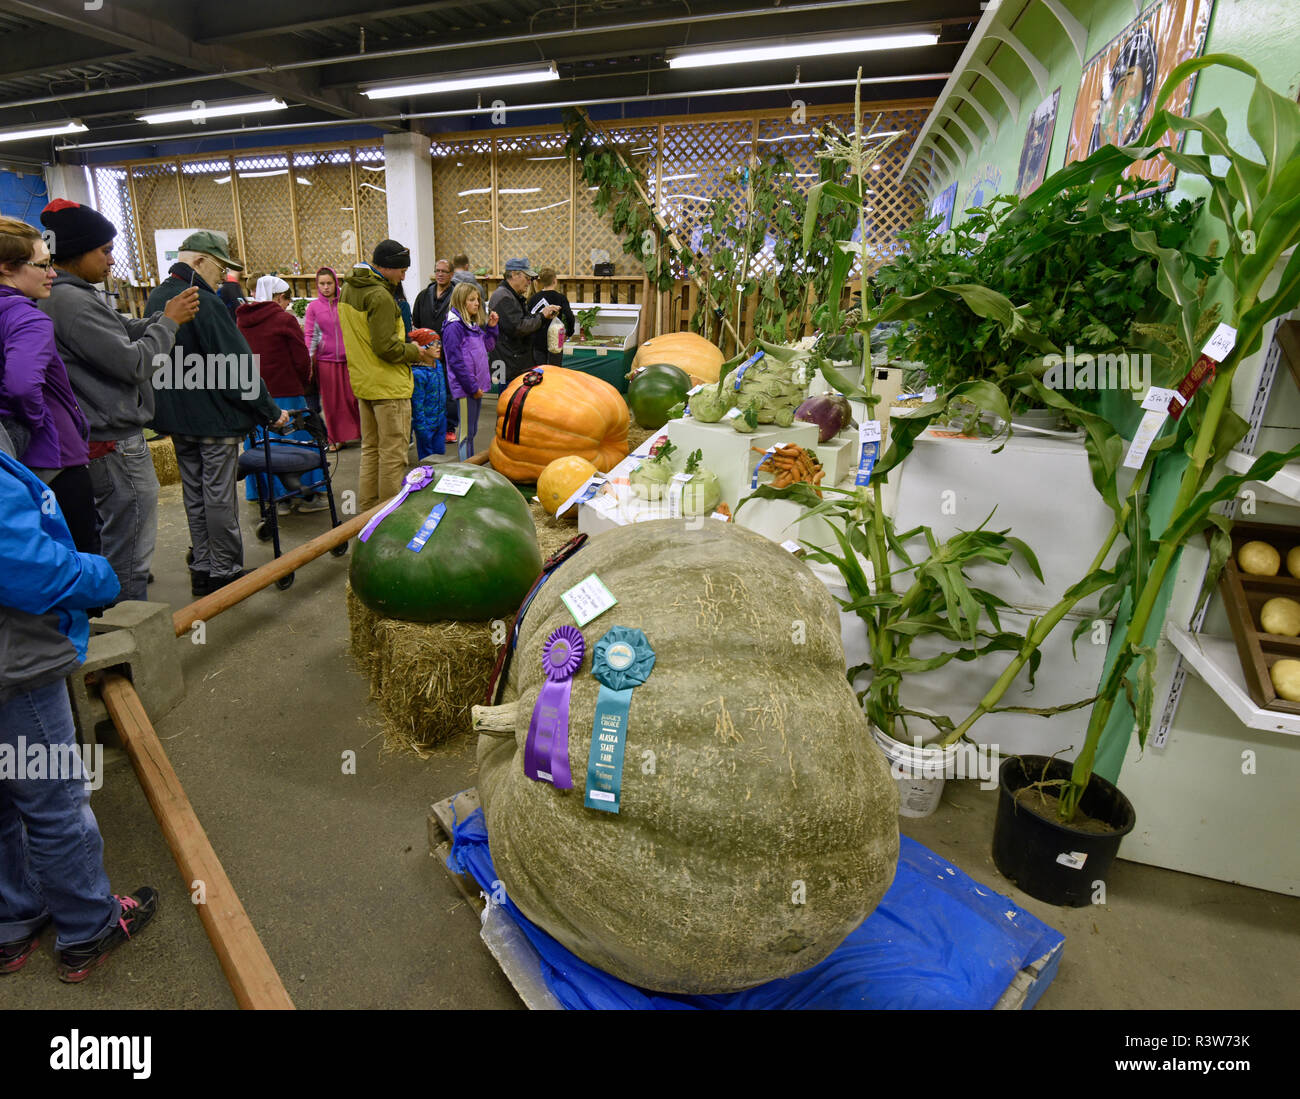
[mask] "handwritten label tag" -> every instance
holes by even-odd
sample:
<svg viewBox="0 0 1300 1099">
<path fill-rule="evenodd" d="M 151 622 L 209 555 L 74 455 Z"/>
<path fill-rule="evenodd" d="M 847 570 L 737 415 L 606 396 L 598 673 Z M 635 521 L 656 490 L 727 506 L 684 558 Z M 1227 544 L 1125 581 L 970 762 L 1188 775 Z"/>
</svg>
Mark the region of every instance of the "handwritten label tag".
<svg viewBox="0 0 1300 1099">
<path fill-rule="evenodd" d="M 1146 411 L 1164 412 L 1168 410 L 1171 399 L 1178 397 L 1177 390 L 1150 387 L 1140 406 Z"/>
<path fill-rule="evenodd" d="M 937 388 L 933 386 L 925 387 L 921 395 L 924 402 L 928 403 L 937 399 Z"/>
<path fill-rule="evenodd" d="M 668 499 L 669 507 L 669 518 L 679 518 L 682 513 L 682 504 L 685 485 L 692 479 L 693 474 L 681 472 L 673 475 L 669 485 Z"/>
<path fill-rule="evenodd" d="M 737 418 L 743 414 L 743 410 L 738 407 L 733 407 L 724 415 L 723 420 L 731 420 Z"/>
<path fill-rule="evenodd" d="M 597 575 L 593 573 L 579 584 L 562 594 L 561 599 L 574 618 L 579 627 L 583 627 L 617 603 L 616 599 L 599 579 Z"/>
<path fill-rule="evenodd" d="M 474 485 L 474 479 L 453 475 L 443 475 L 434 486 L 435 492 L 464 497 Z"/>
<path fill-rule="evenodd" d="M 880 442 L 882 437 L 881 425 L 880 421 L 874 420 L 869 420 L 861 423 L 859 427 L 859 437 L 861 443 Z"/>
<path fill-rule="evenodd" d="M 1208 356 L 1217 363 L 1223 362 L 1234 347 L 1237 333 L 1235 328 L 1225 323 L 1219 323 L 1202 350 L 1202 354 Z"/>
<path fill-rule="evenodd" d="M 608 349 L 604 347 L 597 347 L 595 350 L 596 355 L 599 357 L 604 357 L 608 354 Z"/>
</svg>

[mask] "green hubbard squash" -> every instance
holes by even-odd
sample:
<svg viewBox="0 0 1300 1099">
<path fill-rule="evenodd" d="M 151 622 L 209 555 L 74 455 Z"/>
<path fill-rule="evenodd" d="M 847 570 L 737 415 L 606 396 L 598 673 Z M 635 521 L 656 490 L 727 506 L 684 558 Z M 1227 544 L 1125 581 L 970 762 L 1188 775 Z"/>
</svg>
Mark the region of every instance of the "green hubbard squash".
<svg viewBox="0 0 1300 1099">
<path fill-rule="evenodd" d="M 451 621 L 484 621 L 513 615 L 541 571 L 542 562 L 530 509 L 520 492 L 503 476 L 483 466 L 447 462 L 437 465 L 433 484 L 409 494 L 397 510 L 385 517 L 365 543 L 358 539 L 352 552 L 349 577 L 352 590 L 364 605 L 381 617 L 418 622 Z M 445 503 L 448 510 L 422 550 L 414 552 L 407 546 L 438 502 Z M 433 485 L 447 473 L 470 478 L 476 483 L 463 497 L 434 492 Z"/>
<path fill-rule="evenodd" d="M 539 591 L 524 619 L 501 699 L 516 706 L 486 714 L 478 744 L 479 784 L 494 865 L 509 895 L 527 917 L 588 963 L 643 988 L 678 993 L 713 993 L 741 989 L 800 972 L 824 959 L 878 904 L 892 881 L 898 856 L 897 789 L 846 676 L 837 610 L 828 592 L 806 566 L 766 538 L 726 522 L 664 520 L 626 526 L 599 535 L 555 571 Z M 560 596 L 595 572 L 619 602 L 582 629 L 587 653 L 572 686 L 568 740 L 574 788 L 565 792 L 524 776 L 525 733 L 543 682 L 542 646 L 556 627 L 575 624 Z M 643 630 L 656 655 L 652 673 L 632 694 L 618 814 L 585 808 L 583 792 L 598 685 L 590 670 L 595 643 L 614 625 Z M 800 881 L 806 903 L 793 903 Z"/>
<path fill-rule="evenodd" d="M 641 428 L 648 430 L 657 430 L 669 420 L 671 410 L 674 406 L 685 403 L 692 384 L 689 376 L 677 367 L 667 363 L 649 365 L 636 373 L 630 381 L 626 400 L 633 417 Z"/>
</svg>

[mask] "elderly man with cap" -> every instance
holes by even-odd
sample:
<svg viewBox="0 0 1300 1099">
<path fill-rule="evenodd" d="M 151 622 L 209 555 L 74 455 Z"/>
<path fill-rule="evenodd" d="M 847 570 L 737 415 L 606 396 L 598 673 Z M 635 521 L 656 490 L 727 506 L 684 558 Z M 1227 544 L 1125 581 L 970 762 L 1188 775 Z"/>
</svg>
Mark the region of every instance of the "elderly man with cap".
<svg viewBox="0 0 1300 1099">
<path fill-rule="evenodd" d="M 358 262 L 344 280 L 339 300 L 338 316 L 346 350 L 349 376 L 359 407 L 362 432 L 358 500 L 362 512 L 400 493 L 408 465 L 414 383 L 410 364 L 419 361 L 433 366 L 437 360 L 431 348 L 422 349 L 405 338 L 405 328 L 395 292 L 410 265 L 410 252 L 397 241 L 383 240 L 376 246 L 370 263 Z"/>
<path fill-rule="evenodd" d="M 217 292 L 228 269 L 243 271 L 229 256 L 226 234 L 200 229 L 182 241 L 177 262 L 147 300 L 147 311 L 161 310 L 191 287 L 198 288 L 198 314 L 179 328 L 170 363 L 165 356 L 156 361 L 152 377 L 156 405 L 154 428 L 173 437 L 192 542 L 191 589 L 195 596 L 208 594 L 243 576 L 243 549 L 236 494 L 239 443 L 257 425 L 285 426 L 290 418 L 270 398 L 250 348 Z"/>
<path fill-rule="evenodd" d="M 56 344 L 76 396 L 90 426 L 90 476 L 100 525 L 101 550 L 120 582 L 122 599 L 145 600 L 157 529 L 158 484 L 142 428 L 153 419 L 155 404 L 151 379 L 154 355 L 171 353 L 178 327 L 192 319 L 198 311 L 198 290 L 190 288 L 168 301 L 163 311 L 138 320 L 112 310 L 95 284 L 103 283 L 111 270 L 116 227 L 93 208 L 57 198 L 41 214 L 58 273 L 48 297 L 37 304 L 54 322 Z"/>
<path fill-rule="evenodd" d="M 499 337 L 494 352 L 496 358 L 504 362 L 505 370 L 503 382 L 507 383 L 534 368 L 532 336 L 550 321 L 560 310 L 560 306 L 542 302 L 532 314 L 526 308 L 526 295 L 536 274 L 531 268 L 527 258 L 511 258 L 505 264 L 505 279 L 492 294 L 487 308 L 498 315 Z"/>
</svg>

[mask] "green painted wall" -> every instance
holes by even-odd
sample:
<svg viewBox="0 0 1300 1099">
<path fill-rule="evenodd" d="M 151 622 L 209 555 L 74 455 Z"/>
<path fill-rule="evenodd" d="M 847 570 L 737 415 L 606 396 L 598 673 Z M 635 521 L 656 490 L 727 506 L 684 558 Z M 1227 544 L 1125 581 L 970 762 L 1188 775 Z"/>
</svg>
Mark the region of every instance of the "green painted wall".
<svg viewBox="0 0 1300 1099">
<path fill-rule="evenodd" d="M 1004 101 L 986 80 L 976 81 L 973 93 L 998 125 L 996 138 L 988 141 L 984 124 L 976 110 L 963 102 L 955 112 L 982 143 L 971 149 L 969 139 L 959 131 L 955 137 L 967 157 L 965 169 L 943 179 L 942 188 L 957 180 L 955 220 L 961 220 L 969 193 L 987 171 L 1001 178 L 997 192 L 1013 192 L 1029 116 L 1043 98 L 1029 72 L 1011 46 L 1000 45 L 988 68 L 1020 99 L 1019 119 L 1014 122 Z M 1300 87 L 1300 4 L 1290 0 L 1216 0 L 1211 17 L 1205 53 L 1233 53 L 1255 66 L 1270 86 L 1296 94 Z M 1082 67 L 1074 48 L 1055 17 L 1037 0 L 1031 0 L 1014 26 L 1015 33 L 1048 71 L 1047 95 L 1059 85 L 1061 96 L 1047 169 L 1048 175 L 1064 166 L 1069 125 L 1076 101 Z M 1252 81 L 1234 72 L 1211 70 L 1199 76 L 1192 105 L 1193 114 L 1220 107 L 1229 122 L 1229 137 L 1235 147 L 1252 148 L 1244 123 Z M 1136 18 L 1133 0 L 1061 0 L 1089 33 L 1084 58 L 1090 59 Z M 1179 177 L 1173 193 L 1198 198 L 1206 189 L 1197 179 Z M 941 139 L 936 144 L 950 160 L 956 161 L 947 143 Z M 1199 137 L 1192 135 L 1186 149 L 1199 152 Z"/>
</svg>

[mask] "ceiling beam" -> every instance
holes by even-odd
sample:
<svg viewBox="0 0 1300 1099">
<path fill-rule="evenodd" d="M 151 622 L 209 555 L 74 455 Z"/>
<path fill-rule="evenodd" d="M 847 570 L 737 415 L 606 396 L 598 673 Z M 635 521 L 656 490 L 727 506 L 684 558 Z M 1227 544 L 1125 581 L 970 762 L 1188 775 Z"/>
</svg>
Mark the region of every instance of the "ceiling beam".
<svg viewBox="0 0 1300 1099">
<path fill-rule="evenodd" d="M 225 46 L 207 46 L 194 42 L 188 35 L 189 29 L 178 25 L 185 5 L 168 6 L 168 20 L 153 19 L 120 3 L 106 2 L 99 9 L 87 10 L 84 0 L 0 0 L 0 11 L 81 36 L 89 31 L 102 42 L 220 77 L 224 72 L 263 68 L 274 63 L 267 58 Z M 330 89 L 323 90 L 295 72 L 279 72 L 231 77 L 234 82 L 267 94 L 310 105 L 331 116 L 361 120 L 384 113 L 359 94 Z"/>
<path fill-rule="evenodd" d="M 70 34 L 65 29 L 43 28 L 38 30 L 0 37 L 0 80 L 18 79 L 36 75 L 48 75 L 52 77 L 60 71 L 73 67 L 91 67 L 107 62 L 127 60 L 137 55 L 130 49 L 106 50 L 103 41 L 80 34 Z"/>
</svg>

